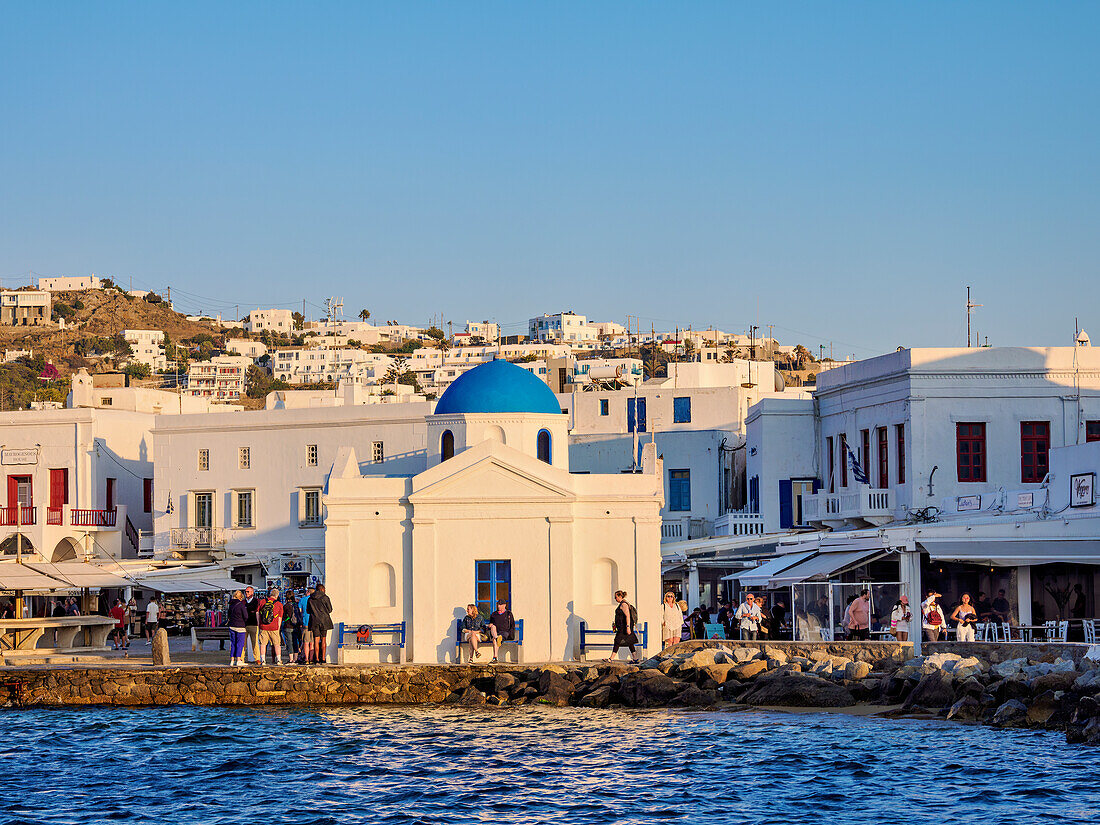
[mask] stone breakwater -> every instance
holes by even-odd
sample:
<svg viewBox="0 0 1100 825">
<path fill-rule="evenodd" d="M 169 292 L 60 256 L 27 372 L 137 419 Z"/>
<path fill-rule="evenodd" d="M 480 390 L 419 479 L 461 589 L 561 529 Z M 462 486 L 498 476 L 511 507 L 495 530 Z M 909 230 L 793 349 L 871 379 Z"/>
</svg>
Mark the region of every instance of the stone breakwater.
<svg viewBox="0 0 1100 825">
<path fill-rule="evenodd" d="M 989 646 L 911 658 L 911 645 L 843 643 L 825 644 L 688 642 L 635 666 L 617 663 L 576 663 L 529 666 L 377 665 L 354 666 L 235 668 L 207 666 L 132 668 L 22 668 L 0 672 L 0 705 L 7 707 L 302 704 L 454 704 L 485 706 L 536 704 L 600 708 L 713 707 L 718 706 L 834 708 L 877 704 L 895 715 L 934 713 L 953 720 L 1002 726 L 1064 730 L 1069 741 L 1100 744 L 1100 663 L 1084 658 L 1085 648 L 1069 646 Z"/>
</svg>

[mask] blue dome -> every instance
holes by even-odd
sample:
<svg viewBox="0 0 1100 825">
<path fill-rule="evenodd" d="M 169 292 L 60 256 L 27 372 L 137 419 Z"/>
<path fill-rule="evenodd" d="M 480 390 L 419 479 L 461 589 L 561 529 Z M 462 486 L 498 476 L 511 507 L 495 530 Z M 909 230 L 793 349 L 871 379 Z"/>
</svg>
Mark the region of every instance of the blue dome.
<svg viewBox="0 0 1100 825">
<path fill-rule="evenodd" d="M 435 408 L 435 414 L 492 413 L 527 413 L 560 414 L 561 409 L 557 399 L 546 383 L 530 372 L 514 364 L 501 360 L 495 360 L 478 366 L 459 376 L 441 396 Z"/>
</svg>

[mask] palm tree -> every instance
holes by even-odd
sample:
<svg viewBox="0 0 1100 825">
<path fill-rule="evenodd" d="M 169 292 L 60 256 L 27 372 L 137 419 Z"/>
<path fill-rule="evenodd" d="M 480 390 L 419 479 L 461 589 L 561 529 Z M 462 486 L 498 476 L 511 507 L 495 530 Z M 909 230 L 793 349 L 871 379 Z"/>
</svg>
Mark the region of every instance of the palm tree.
<svg viewBox="0 0 1100 825">
<path fill-rule="evenodd" d="M 370 317 L 370 311 L 366 309 L 361 309 L 358 316 L 362 321 L 366 322 Z"/>
</svg>

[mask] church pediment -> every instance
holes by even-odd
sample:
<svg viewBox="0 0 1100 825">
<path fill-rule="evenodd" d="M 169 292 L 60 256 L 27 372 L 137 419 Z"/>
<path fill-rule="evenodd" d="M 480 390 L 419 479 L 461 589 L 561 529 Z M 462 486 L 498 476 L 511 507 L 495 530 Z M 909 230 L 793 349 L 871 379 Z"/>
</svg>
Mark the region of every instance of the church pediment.
<svg viewBox="0 0 1100 825">
<path fill-rule="evenodd" d="M 490 455 L 470 464 L 462 464 L 457 457 L 414 479 L 414 489 L 409 498 L 412 503 L 429 501 L 458 500 L 487 502 L 561 500 L 574 498 L 573 492 L 560 486 L 548 478 Z M 454 470 L 439 478 L 442 469 Z M 453 468 L 446 467 L 454 461 Z M 423 477 L 423 487 L 418 484 Z"/>
</svg>

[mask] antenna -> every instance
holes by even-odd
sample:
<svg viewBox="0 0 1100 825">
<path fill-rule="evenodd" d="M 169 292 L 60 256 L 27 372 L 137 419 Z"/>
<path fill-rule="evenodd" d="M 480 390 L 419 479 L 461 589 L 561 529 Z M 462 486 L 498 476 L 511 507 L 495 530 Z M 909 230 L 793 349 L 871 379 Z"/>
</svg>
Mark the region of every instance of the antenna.
<svg viewBox="0 0 1100 825">
<path fill-rule="evenodd" d="M 967 324 L 967 348 L 971 347 L 971 319 L 972 309 L 984 306 L 980 304 L 975 304 L 971 302 L 971 287 L 967 285 L 967 300 L 966 304 Z"/>
</svg>

